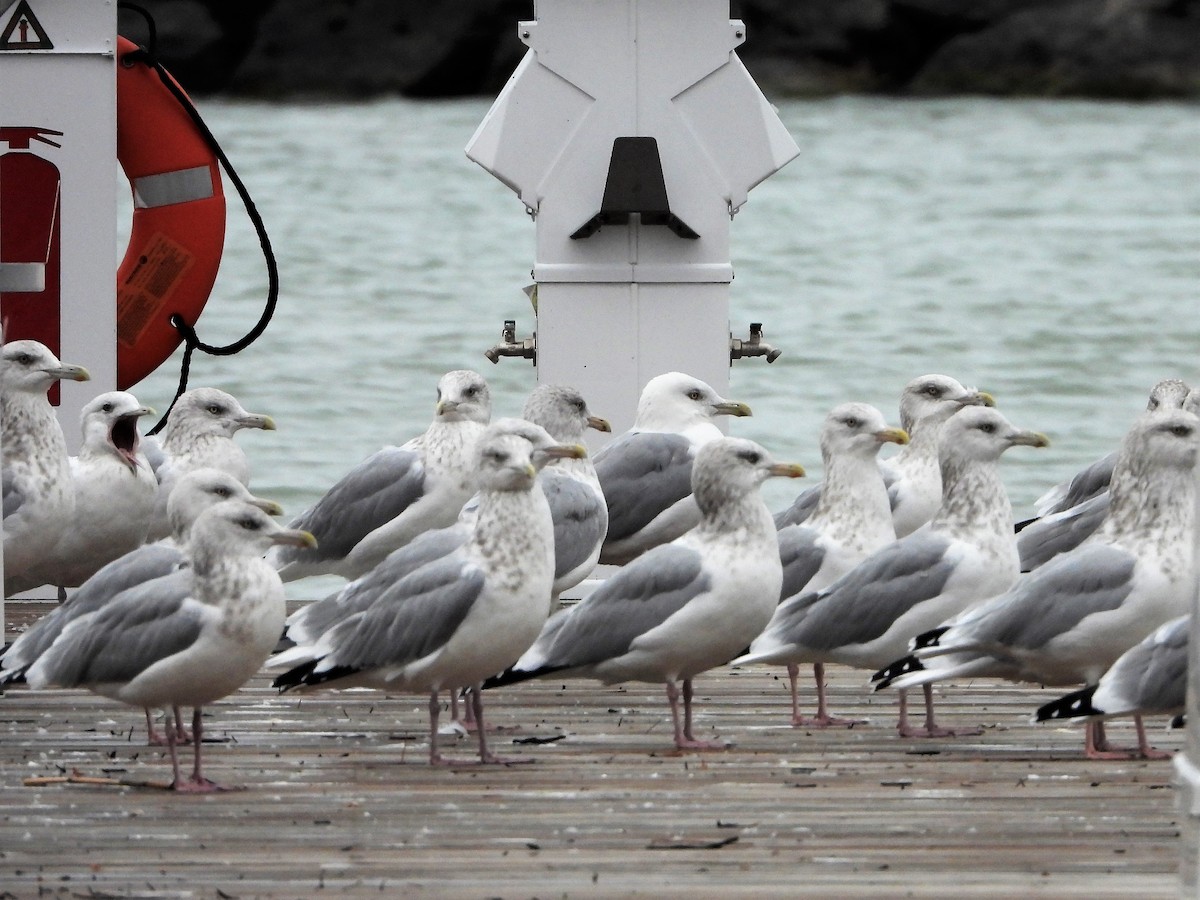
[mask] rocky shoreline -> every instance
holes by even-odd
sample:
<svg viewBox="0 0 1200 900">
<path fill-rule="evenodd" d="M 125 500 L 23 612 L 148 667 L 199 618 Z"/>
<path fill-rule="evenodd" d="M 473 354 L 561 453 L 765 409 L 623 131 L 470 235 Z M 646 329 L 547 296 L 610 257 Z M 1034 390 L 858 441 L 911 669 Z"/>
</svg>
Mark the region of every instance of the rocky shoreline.
<svg viewBox="0 0 1200 900">
<path fill-rule="evenodd" d="M 1200 0 L 731 0 L 731 16 L 747 23 L 748 40 L 738 53 L 769 97 L 814 97 L 851 93 L 927 96 L 966 94 L 1124 99 L 1194 98 L 1200 96 Z M 364 98 L 387 95 L 431 98 L 496 94 L 526 50 L 516 37 L 516 22 L 533 17 L 533 0 L 248 0 L 142 0 L 157 22 L 159 55 L 186 88 L 196 93 L 275 98 Z M 121 10 L 121 33 L 144 42 L 146 31 L 139 15 Z"/>
</svg>

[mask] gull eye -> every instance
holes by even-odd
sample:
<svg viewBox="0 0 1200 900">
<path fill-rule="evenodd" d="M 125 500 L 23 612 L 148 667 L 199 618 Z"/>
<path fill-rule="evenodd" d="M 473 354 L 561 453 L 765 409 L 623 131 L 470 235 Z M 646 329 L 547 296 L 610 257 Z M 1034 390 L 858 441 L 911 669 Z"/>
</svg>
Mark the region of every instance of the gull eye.
<svg viewBox="0 0 1200 900">
<path fill-rule="evenodd" d="M 573 402 L 573 406 L 581 413 L 586 412 L 586 403 L 582 399 L 578 399 Z"/>
<path fill-rule="evenodd" d="M 103 404 L 100 408 L 102 412 L 108 413 L 113 411 L 114 407 L 111 401 Z"/>
<path fill-rule="evenodd" d="M 863 421 L 853 416 L 848 416 L 841 421 L 850 429 L 855 429 L 861 427 Z"/>
<path fill-rule="evenodd" d="M 22 352 L 15 357 L 16 362 L 22 365 L 29 365 L 34 362 L 34 358 L 30 353 Z"/>
<path fill-rule="evenodd" d="M 703 397 L 703 392 L 698 389 L 694 388 L 687 392 L 686 396 L 690 399 L 694 401 L 700 401 Z"/>
<path fill-rule="evenodd" d="M 236 522 L 243 529 L 249 531 L 256 531 L 261 530 L 261 522 L 255 518 L 249 517 L 243 517 Z"/>
<path fill-rule="evenodd" d="M 987 434 L 993 434 L 996 430 L 996 424 L 989 422 L 984 422 L 979 425 L 979 430 Z"/>
<path fill-rule="evenodd" d="M 1171 427 L 1169 432 L 1178 437 L 1187 437 L 1192 433 L 1192 429 L 1190 426 L 1183 424 L 1178 424 Z"/>
<path fill-rule="evenodd" d="M 1151 398 L 1148 405 L 1148 411 L 1154 411 L 1158 409 L 1160 405 L 1160 401 L 1156 398 Z"/>
<path fill-rule="evenodd" d="M 206 411 L 215 416 L 220 415 L 224 412 L 224 407 L 217 403 L 210 403 L 205 407 Z"/>
<path fill-rule="evenodd" d="M 467 397 L 473 397 L 477 395 L 478 391 L 478 386 L 471 385 L 464 389 L 463 394 Z"/>
<path fill-rule="evenodd" d="M 756 465 L 760 463 L 762 459 L 761 454 L 753 450 L 744 450 L 737 454 L 738 458 L 744 460 L 752 465 Z"/>
</svg>

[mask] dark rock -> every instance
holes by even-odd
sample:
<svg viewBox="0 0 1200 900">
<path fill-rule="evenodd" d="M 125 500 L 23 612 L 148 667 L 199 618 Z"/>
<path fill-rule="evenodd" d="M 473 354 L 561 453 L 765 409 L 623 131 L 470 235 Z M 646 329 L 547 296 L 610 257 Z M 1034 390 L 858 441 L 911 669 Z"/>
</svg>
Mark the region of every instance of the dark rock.
<svg viewBox="0 0 1200 900">
<path fill-rule="evenodd" d="M 1120 97 L 1195 96 L 1200 93 L 1200 0 L 732 0 L 730 14 L 745 21 L 749 37 L 738 53 L 769 96 L 800 96 L 855 92 L 914 94 L 976 93 Z M 406 95 L 415 97 L 495 95 L 526 51 L 515 35 L 518 21 L 533 18 L 533 0 L 243 0 L 141 0 L 158 21 L 158 54 L 185 88 L 198 93 L 218 91 L 269 97 Z M 133 32 L 144 42 L 146 30 L 134 14 L 121 12 L 122 33 Z"/>
</svg>

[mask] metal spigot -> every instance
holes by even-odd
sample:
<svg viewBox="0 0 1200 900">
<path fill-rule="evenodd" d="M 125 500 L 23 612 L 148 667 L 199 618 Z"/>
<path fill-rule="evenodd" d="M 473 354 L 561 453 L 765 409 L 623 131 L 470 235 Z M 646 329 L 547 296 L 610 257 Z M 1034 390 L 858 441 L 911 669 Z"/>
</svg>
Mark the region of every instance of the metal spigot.
<svg viewBox="0 0 1200 900">
<path fill-rule="evenodd" d="M 761 323 L 753 322 L 750 326 L 750 335 L 748 340 L 730 337 L 730 361 L 746 357 L 765 356 L 768 363 L 772 363 L 781 355 L 781 351 L 762 340 L 763 332 Z"/>
<path fill-rule="evenodd" d="M 516 337 L 516 320 L 505 320 L 500 343 L 485 351 L 484 354 L 493 364 L 497 364 L 501 356 L 510 357 L 520 357 L 528 359 L 536 363 L 536 335 L 518 341 Z"/>
</svg>

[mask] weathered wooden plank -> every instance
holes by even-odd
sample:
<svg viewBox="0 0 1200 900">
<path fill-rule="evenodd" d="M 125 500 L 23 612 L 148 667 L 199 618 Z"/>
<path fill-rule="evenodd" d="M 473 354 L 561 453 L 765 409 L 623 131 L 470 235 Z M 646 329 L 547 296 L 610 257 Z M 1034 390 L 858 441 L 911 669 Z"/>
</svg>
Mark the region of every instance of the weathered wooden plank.
<svg viewBox="0 0 1200 900">
<path fill-rule="evenodd" d="M 209 797 L 176 796 L 155 789 L 71 784 L 24 785 L 24 778 L 71 772 L 150 782 L 168 777 L 164 750 L 144 746 L 139 713 L 85 693 L 11 690 L 0 701 L 0 886 L 12 896 L 297 897 L 335 888 L 348 896 L 611 896 L 615 894 L 758 896 L 770 895 L 975 897 L 1026 895 L 1093 897 L 1174 896 L 1177 822 L 1169 763 L 1084 761 L 1080 729 L 1028 725 L 1043 691 L 985 682 L 949 686 L 940 692 L 945 725 L 984 725 L 981 736 L 907 742 L 895 737 L 893 697 L 867 693 L 861 672 L 832 671 L 831 700 L 837 712 L 872 719 L 868 725 L 819 732 L 787 726 L 785 684 L 772 669 L 710 672 L 698 681 L 699 731 L 732 741 L 731 750 L 702 754 L 673 752 L 664 693 L 654 686 L 603 687 L 590 682 L 549 681 L 518 686 L 487 698 L 495 748 L 532 765 L 431 769 L 426 763 L 425 700 L 360 691 L 279 697 L 263 677 L 209 711 L 206 756 L 209 777 L 247 790 Z M 9 604 L 10 627 L 19 628 L 41 610 Z M 1183 736 L 1157 730 L 1154 739 L 1165 748 L 1179 747 Z M 1132 729 L 1116 724 L 1113 736 L 1131 743 Z M 462 739 L 457 754 L 470 759 L 474 741 Z M 552 744 L 512 742 L 562 736 Z"/>
</svg>

